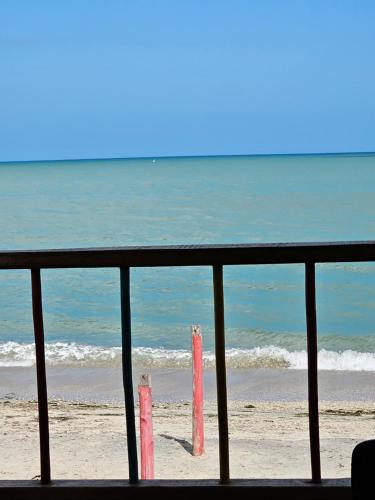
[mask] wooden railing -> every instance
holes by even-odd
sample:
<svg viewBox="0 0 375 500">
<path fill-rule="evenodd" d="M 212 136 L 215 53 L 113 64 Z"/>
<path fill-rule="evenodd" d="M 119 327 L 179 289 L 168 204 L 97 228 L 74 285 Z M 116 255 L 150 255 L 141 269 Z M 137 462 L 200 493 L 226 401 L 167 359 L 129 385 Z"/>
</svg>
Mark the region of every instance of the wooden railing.
<svg viewBox="0 0 375 500">
<path fill-rule="evenodd" d="M 41 481 L 0 481 L 0 498 L 59 498 L 67 495 L 71 498 L 121 498 L 125 495 L 130 498 L 162 496 L 166 498 L 191 498 L 191 495 L 223 497 L 228 494 L 228 486 L 236 497 L 267 498 L 319 498 L 342 499 L 350 498 L 350 480 L 321 480 L 318 400 L 317 331 L 315 289 L 315 264 L 333 262 L 359 262 L 375 260 L 375 241 L 363 242 L 213 245 L 52 250 L 0 252 L 0 269 L 31 269 L 33 315 L 35 339 L 40 440 Z M 135 267 L 157 267 L 162 266 L 212 266 L 214 299 L 215 338 L 220 475 L 219 480 L 183 481 L 139 481 L 132 372 L 130 289 L 130 268 Z M 311 465 L 311 480 L 230 480 L 225 349 L 223 265 L 292 264 L 305 264 L 305 286 L 307 337 L 309 426 Z M 129 481 L 51 481 L 49 446 L 49 429 L 41 280 L 40 269 L 61 268 L 96 268 L 101 267 L 116 267 L 120 269 L 123 369 L 129 474 Z"/>
</svg>

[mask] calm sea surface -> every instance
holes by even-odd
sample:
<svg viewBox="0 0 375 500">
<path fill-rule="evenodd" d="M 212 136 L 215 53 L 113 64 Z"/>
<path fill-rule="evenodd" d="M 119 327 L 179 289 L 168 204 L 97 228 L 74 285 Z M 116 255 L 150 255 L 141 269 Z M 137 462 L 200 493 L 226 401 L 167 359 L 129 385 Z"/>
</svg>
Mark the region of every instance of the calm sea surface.
<svg viewBox="0 0 375 500">
<path fill-rule="evenodd" d="M 0 248 L 4 250 L 138 245 L 356 240 L 375 239 L 375 155 L 315 155 L 303 156 L 173 158 L 15 163 L 0 163 Z M 228 361 L 230 366 L 282 366 L 298 368 L 305 366 L 304 270 L 301 265 L 225 267 L 225 290 Z M 140 363 L 168 366 L 184 366 L 189 363 L 190 324 L 200 324 L 203 330 L 206 364 L 212 363 L 213 335 L 212 270 L 203 268 L 134 269 L 131 274 L 133 325 L 135 355 Z M 120 328 L 119 297 L 119 272 L 115 269 L 91 270 L 50 270 L 42 272 L 49 363 L 107 364 L 119 362 Z M 375 370 L 375 267 L 372 263 L 319 265 L 317 269 L 317 294 L 320 358 L 321 368 Z M 34 362 L 29 273 L 25 271 L 0 271 L 0 365 L 26 365 Z"/>
</svg>

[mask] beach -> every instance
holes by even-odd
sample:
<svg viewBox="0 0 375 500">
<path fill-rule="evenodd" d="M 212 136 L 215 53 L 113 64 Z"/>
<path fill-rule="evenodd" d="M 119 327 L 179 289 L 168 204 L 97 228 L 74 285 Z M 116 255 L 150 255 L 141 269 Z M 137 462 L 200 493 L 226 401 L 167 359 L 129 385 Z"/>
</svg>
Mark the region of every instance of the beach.
<svg viewBox="0 0 375 500">
<path fill-rule="evenodd" d="M 256 369 L 228 371 L 228 392 L 229 434 L 231 477 L 238 478 L 309 478 L 310 474 L 306 393 L 306 372 L 302 370 L 269 370 Z M 65 376 L 62 369 L 50 369 L 48 370 L 49 390 L 51 465 L 53 478 L 118 478 L 127 478 L 126 433 L 120 374 L 119 370 L 69 370 L 70 378 Z M 191 455 L 191 370 L 153 370 L 152 377 L 154 399 L 153 416 L 155 447 L 155 478 L 174 479 L 218 478 L 219 473 L 217 415 L 214 371 L 207 371 L 205 377 L 205 454 L 199 458 Z M 358 442 L 374 437 L 375 406 L 372 400 L 375 374 L 370 372 L 337 372 L 321 371 L 320 376 L 320 414 L 322 473 L 325 478 L 350 477 L 350 463 L 352 450 Z M 30 479 L 38 477 L 39 471 L 37 404 L 31 390 L 35 380 L 34 369 L 2 368 L 0 387 L 1 448 L 5 451 L 0 454 L 0 479 Z M 137 404 L 136 419 L 138 433 L 139 417 Z M 135 381 L 140 372 L 136 370 L 134 377 Z"/>
</svg>

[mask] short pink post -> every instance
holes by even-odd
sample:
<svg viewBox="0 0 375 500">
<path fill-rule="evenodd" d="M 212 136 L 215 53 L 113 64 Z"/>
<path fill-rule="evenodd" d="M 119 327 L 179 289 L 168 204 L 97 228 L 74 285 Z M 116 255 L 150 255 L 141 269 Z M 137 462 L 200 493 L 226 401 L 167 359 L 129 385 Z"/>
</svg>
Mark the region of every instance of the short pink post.
<svg viewBox="0 0 375 500">
<path fill-rule="evenodd" d="M 204 430 L 203 407 L 203 370 L 202 347 L 202 337 L 200 327 L 194 324 L 191 328 L 192 337 L 193 381 L 193 394 L 192 417 L 192 452 L 194 456 L 199 456 L 203 454 L 204 450 Z"/>
<path fill-rule="evenodd" d="M 153 436 L 152 413 L 152 402 L 151 375 L 145 374 L 140 377 L 140 382 L 138 387 L 140 414 L 140 435 L 141 457 L 141 479 L 154 479 L 154 445 Z"/>
</svg>

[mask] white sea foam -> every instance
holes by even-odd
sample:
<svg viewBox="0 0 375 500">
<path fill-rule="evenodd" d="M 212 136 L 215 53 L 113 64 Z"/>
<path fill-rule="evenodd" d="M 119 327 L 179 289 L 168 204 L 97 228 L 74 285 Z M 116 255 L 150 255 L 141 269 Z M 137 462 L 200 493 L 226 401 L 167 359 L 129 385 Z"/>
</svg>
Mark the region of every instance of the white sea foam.
<svg viewBox="0 0 375 500">
<path fill-rule="evenodd" d="M 250 349 L 237 349 L 233 348 L 226 351 L 227 367 L 232 368 L 242 369 L 249 368 L 276 368 L 307 369 L 307 352 L 302 350 L 288 351 L 287 349 L 271 345 L 264 347 L 257 347 Z M 107 347 L 58 342 L 46 344 L 46 361 L 48 366 L 121 366 L 121 347 Z M 375 371 L 375 353 L 346 350 L 339 352 L 322 349 L 319 353 L 319 368 L 327 370 Z M 139 347 L 133 349 L 133 361 L 135 366 L 168 368 L 182 368 L 191 366 L 191 353 L 186 350 L 175 350 Z M 33 366 L 35 362 L 35 349 L 34 344 L 21 344 L 14 342 L 0 343 L 0 366 L 4 367 L 17 366 L 22 367 Z M 204 364 L 207 368 L 215 366 L 214 352 L 206 351 L 204 355 Z"/>
</svg>

